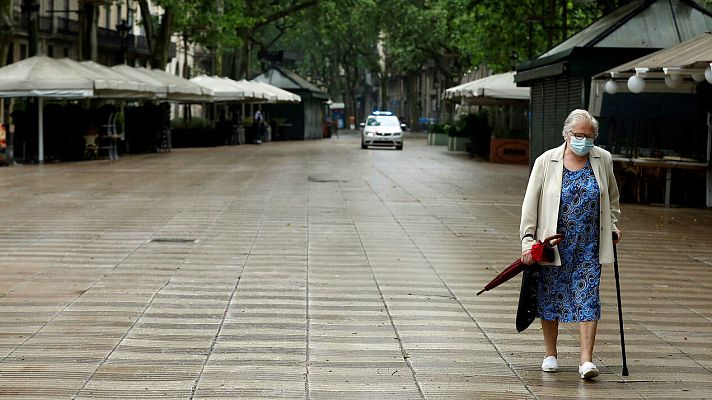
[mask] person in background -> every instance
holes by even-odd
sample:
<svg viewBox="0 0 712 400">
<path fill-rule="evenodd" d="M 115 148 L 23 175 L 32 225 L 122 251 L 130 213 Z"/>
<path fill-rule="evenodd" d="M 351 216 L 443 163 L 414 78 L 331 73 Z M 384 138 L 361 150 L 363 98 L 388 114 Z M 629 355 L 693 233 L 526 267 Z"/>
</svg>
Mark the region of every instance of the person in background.
<svg viewBox="0 0 712 400">
<path fill-rule="evenodd" d="M 559 323 L 578 323 L 580 342 L 579 374 L 582 379 L 590 379 L 598 376 L 598 370 L 592 359 L 597 326 L 601 311 L 599 291 L 602 264 L 614 262 L 613 245 L 622 238 L 618 223 L 620 215 L 619 196 L 610 152 L 593 145 L 598 135 L 598 121 L 585 110 L 573 110 L 565 120 L 562 132 L 564 143 L 558 147 L 547 151 L 536 159 L 529 180 L 522 207 L 520 234 L 522 242 L 522 262 L 532 265 L 531 247 L 534 243 L 556 233 L 564 233 L 564 239 L 555 249 L 554 263 L 541 263 L 537 294 L 537 311 L 542 324 L 546 353 L 541 367 L 544 372 L 558 372 L 557 340 Z"/>
<path fill-rule="evenodd" d="M 265 128 L 265 124 L 261 110 L 256 110 L 254 118 L 253 123 L 255 139 L 255 144 L 261 144 L 264 136 Z"/>
</svg>

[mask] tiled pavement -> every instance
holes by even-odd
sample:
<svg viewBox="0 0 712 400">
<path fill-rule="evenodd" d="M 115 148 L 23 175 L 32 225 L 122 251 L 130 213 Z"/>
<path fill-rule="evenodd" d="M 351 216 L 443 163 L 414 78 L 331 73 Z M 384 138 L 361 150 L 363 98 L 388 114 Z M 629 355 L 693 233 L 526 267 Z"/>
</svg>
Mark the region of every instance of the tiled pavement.
<svg viewBox="0 0 712 400">
<path fill-rule="evenodd" d="M 581 382 L 577 374 L 577 332 L 574 326 L 564 326 L 560 334 L 562 373 L 544 374 L 538 368 L 543 355 L 541 333 L 537 325 L 518 335 L 513 324 L 519 278 L 477 298 L 474 293 L 518 255 L 518 217 L 527 175 L 527 167 L 489 164 L 424 144 L 423 138 L 413 134 L 403 150 L 360 150 L 355 135 L 342 135 L 340 139 L 201 149 L 182 149 L 166 154 L 125 157 L 120 160 L 21 166 L 0 169 L 0 397 L 10 399 L 116 398 L 243 399 L 371 399 L 598 398 L 607 399 L 712 398 L 712 214 L 709 210 L 623 205 L 624 240 L 619 247 L 630 376 L 622 377 L 612 268 L 606 267 L 602 284 L 603 314 L 594 355 L 603 375 L 593 382 Z"/>
</svg>

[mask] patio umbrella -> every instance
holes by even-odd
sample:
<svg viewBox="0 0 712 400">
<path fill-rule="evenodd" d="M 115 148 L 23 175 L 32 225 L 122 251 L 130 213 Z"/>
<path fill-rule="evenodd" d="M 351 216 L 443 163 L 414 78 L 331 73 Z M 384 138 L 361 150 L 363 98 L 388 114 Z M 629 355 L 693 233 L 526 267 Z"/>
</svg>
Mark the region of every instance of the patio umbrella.
<svg viewBox="0 0 712 400">
<path fill-rule="evenodd" d="M 535 262 L 545 261 L 550 262 L 554 260 L 553 246 L 557 245 L 563 240 L 564 236 L 561 234 L 557 234 L 546 238 L 543 242 L 537 241 L 532 248 L 531 253 Z M 528 266 L 518 259 L 509 266 L 488 283 L 482 290 L 477 293 L 478 296 L 484 292 L 492 289 L 498 286 L 512 278 L 524 270 Z"/>
</svg>

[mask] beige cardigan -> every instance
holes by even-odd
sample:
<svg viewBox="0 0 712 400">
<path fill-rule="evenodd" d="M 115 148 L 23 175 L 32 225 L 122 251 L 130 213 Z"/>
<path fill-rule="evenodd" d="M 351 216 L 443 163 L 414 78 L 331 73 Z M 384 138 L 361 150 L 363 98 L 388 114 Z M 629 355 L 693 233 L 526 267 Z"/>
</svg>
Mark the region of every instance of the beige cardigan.
<svg viewBox="0 0 712 400">
<path fill-rule="evenodd" d="M 558 147 L 547 151 L 536 159 L 529 180 L 522 207 L 520 230 L 520 236 L 522 240 L 522 251 L 529 250 L 536 240 L 541 240 L 556 233 L 560 202 L 563 171 L 565 143 Z M 614 174 L 611 154 L 607 151 L 595 146 L 589 153 L 589 159 L 600 190 L 600 204 L 599 261 L 602 265 L 614 262 L 612 239 L 612 232 L 618 231 L 617 223 L 620 216 L 619 194 Z M 561 265 L 561 260 L 557 249 L 555 249 L 555 259 L 552 265 Z"/>
</svg>

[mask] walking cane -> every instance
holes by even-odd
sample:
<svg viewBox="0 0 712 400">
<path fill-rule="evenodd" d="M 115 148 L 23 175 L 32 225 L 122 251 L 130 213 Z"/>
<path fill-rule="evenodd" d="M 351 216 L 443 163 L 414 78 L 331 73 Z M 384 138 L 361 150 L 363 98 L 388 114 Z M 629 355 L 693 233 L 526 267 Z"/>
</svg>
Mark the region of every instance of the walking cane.
<svg viewBox="0 0 712 400">
<path fill-rule="evenodd" d="M 615 242 L 613 243 L 614 259 L 614 273 L 616 284 L 617 297 L 618 311 L 619 327 L 621 339 L 622 359 L 623 364 L 622 375 L 627 377 L 629 374 L 626 358 L 625 344 L 624 331 L 622 311 L 621 299 L 620 284 L 618 264 L 617 251 Z M 616 233 L 613 233 L 614 242 L 617 237 Z"/>
</svg>

